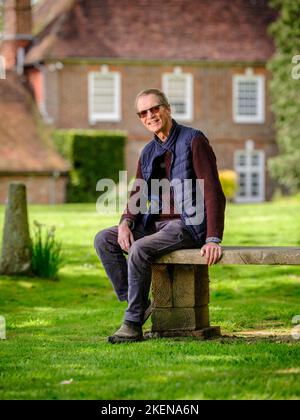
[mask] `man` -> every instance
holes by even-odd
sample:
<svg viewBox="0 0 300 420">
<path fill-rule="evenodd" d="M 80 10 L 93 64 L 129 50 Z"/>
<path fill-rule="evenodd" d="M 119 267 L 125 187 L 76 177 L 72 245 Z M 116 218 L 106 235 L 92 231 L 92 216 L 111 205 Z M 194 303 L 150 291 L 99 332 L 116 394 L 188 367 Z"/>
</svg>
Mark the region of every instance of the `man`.
<svg viewBox="0 0 300 420">
<path fill-rule="evenodd" d="M 112 283 L 119 300 L 128 302 L 123 325 L 107 340 L 112 343 L 131 341 L 140 341 L 143 337 L 142 326 L 151 313 L 151 302 L 149 298 L 151 279 L 151 263 L 156 257 L 178 249 L 189 248 L 201 248 L 201 254 L 206 256 L 208 266 L 214 264 L 220 259 L 222 252 L 220 245 L 224 228 L 225 199 L 218 175 L 215 155 L 206 138 L 201 131 L 178 124 L 171 116 L 171 108 L 164 93 L 156 89 L 150 89 L 140 92 L 136 99 L 137 114 L 145 128 L 154 135 L 153 140 L 147 144 L 141 153 L 137 169 L 136 180 L 144 182 L 148 186 L 147 197 L 151 207 L 137 213 L 133 204 L 136 193 L 141 194 L 135 204 L 141 204 L 145 188 L 138 183 L 133 189 L 125 211 L 122 216 L 119 225 L 99 232 L 95 239 L 95 248 Z M 200 180 L 204 180 L 204 204 L 199 218 L 190 211 L 191 204 L 201 209 L 201 203 L 195 202 Z M 156 179 L 170 181 L 168 194 L 151 191 L 151 182 Z M 186 193 L 181 188 L 186 179 L 194 181 Z M 184 205 L 179 207 L 180 198 L 181 191 L 181 201 Z M 128 253 L 127 261 L 123 252 Z"/>
</svg>

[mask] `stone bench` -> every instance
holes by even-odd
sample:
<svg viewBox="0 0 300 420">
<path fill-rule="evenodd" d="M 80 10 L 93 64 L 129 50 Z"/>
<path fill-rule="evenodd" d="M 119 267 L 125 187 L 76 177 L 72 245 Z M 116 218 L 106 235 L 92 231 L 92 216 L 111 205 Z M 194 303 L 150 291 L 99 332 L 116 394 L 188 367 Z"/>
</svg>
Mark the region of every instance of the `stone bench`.
<svg viewBox="0 0 300 420">
<path fill-rule="evenodd" d="M 201 257 L 199 249 L 178 250 L 156 260 L 152 267 L 152 289 L 154 309 L 152 315 L 152 327 L 149 333 L 151 337 L 162 337 L 193 336 L 201 338 L 209 338 L 221 336 L 220 327 L 216 326 L 210 326 L 209 311 L 209 271 L 205 257 Z M 224 253 L 217 265 L 300 265 L 300 247 L 222 247 Z"/>
</svg>

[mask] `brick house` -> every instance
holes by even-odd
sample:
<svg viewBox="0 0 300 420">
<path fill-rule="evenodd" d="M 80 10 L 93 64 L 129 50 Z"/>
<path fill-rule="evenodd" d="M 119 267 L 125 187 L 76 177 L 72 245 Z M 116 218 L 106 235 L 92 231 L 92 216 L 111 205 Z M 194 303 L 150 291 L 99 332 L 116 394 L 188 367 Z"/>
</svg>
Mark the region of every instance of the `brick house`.
<svg viewBox="0 0 300 420">
<path fill-rule="evenodd" d="M 38 112 L 34 108 L 34 104 L 31 96 L 17 75 L 13 72 L 7 72 L 6 79 L 0 81 L 0 113 L 1 117 L 0 126 L 0 203 L 5 203 L 7 195 L 9 183 L 13 181 L 23 182 L 27 187 L 28 200 L 30 203 L 55 204 L 65 202 L 65 194 L 67 178 L 68 166 L 58 154 L 54 151 L 45 135 L 39 127 L 40 125 Z"/>
<path fill-rule="evenodd" d="M 276 154 L 273 116 L 271 112 L 268 85 L 271 76 L 266 69 L 266 62 L 274 52 L 274 45 L 267 33 L 267 27 L 276 17 L 276 13 L 267 6 L 267 0 L 124 0 L 62 0 L 55 2 L 44 0 L 34 10 L 33 16 L 36 35 L 25 50 L 19 50 L 19 56 L 24 58 L 25 70 L 44 120 L 58 128 L 88 128 L 124 130 L 128 132 L 126 158 L 128 173 L 133 176 L 139 152 L 150 137 L 137 119 L 133 106 L 136 94 L 144 88 L 155 87 L 163 89 L 169 97 L 175 120 L 199 128 L 207 135 L 216 153 L 220 169 L 235 169 L 239 175 L 240 188 L 236 198 L 238 202 L 255 202 L 271 198 L 274 186 L 268 175 L 266 163 L 268 158 Z M 25 9 L 29 11 L 29 1 L 24 1 Z"/>
<path fill-rule="evenodd" d="M 23 11 L 23 2 L 16 2 L 8 0 L 5 4 L 7 8 L 5 27 L 6 40 L 1 46 L 0 108 L 0 203 L 5 203 L 7 196 L 9 183 L 14 181 L 26 183 L 28 200 L 30 203 L 53 204 L 65 202 L 65 196 L 67 177 L 69 166 L 57 153 L 54 149 L 51 141 L 47 134 L 47 130 L 43 129 L 40 115 L 28 88 L 27 80 L 21 74 L 20 68 L 16 69 L 16 57 L 30 41 L 31 25 L 31 18 L 29 9 Z M 15 6 L 19 7 L 20 11 L 16 10 Z M 25 19 L 15 19 L 19 17 Z"/>
</svg>

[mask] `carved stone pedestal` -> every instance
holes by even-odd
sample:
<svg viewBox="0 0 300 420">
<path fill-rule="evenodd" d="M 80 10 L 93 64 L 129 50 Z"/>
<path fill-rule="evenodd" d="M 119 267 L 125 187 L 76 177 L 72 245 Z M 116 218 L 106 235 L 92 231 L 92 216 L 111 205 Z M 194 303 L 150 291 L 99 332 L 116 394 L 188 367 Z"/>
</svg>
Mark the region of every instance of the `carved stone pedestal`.
<svg viewBox="0 0 300 420">
<path fill-rule="evenodd" d="M 152 268 L 152 284 L 154 307 L 152 315 L 152 327 L 151 332 L 146 335 L 149 337 L 165 337 L 192 336 L 200 338 L 211 338 L 220 336 L 220 327 L 210 327 L 209 316 L 209 282 L 208 267 L 205 265 L 200 265 L 154 264 Z"/>
</svg>

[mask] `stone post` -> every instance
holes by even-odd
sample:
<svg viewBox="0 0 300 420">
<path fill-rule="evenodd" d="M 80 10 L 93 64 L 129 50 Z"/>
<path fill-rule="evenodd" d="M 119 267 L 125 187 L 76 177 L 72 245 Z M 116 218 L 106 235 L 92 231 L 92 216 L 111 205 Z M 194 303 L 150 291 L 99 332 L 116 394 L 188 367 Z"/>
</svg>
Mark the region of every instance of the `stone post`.
<svg viewBox="0 0 300 420">
<path fill-rule="evenodd" d="M 0 340 L 5 340 L 6 338 L 6 325 L 5 318 L 2 316 L 0 316 Z"/>
<path fill-rule="evenodd" d="M 31 248 L 31 243 L 29 231 L 27 208 L 26 191 L 25 185 L 18 183 L 11 183 L 9 186 L 8 202 L 6 208 L 4 227 L 3 233 L 2 252 L 0 263 L 0 273 L 4 275 L 12 275 L 29 274 L 31 267 L 31 259 L 32 255 Z"/>
</svg>

